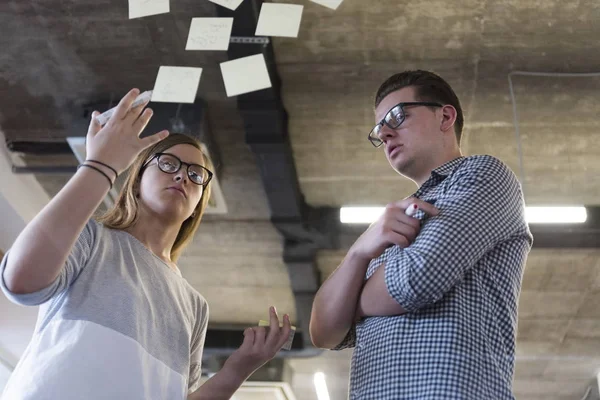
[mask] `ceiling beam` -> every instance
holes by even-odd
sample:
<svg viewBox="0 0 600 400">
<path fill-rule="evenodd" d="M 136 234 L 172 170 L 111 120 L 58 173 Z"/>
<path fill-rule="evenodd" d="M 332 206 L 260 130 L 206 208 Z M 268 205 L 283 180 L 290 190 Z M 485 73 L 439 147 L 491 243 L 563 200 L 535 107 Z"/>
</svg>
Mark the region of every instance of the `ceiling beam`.
<svg viewBox="0 0 600 400">
<path fill-rule="evenodd" d="M 255 156 L 269 204 L 271 221 L 283 237 L 284 245 L 284 261 L 287 267 L 296 304 L 298 330 L 304 350 L 312 355 L 318 354 L 319 350 L 313 347 L 308 332 L 312 303 L 320 282 L 320 278 L 316 263 L 316 252 L 321 246 L 317 239 L 323 240 L 324 236 L 311 227 L 310 219 L 314 212 L 306 203 L 300 188 L 288 132 L 288 117 L 281 98 L 281 83 L 277 70 L 273 47 L 270 40 L 245 43 L 236 39 L 254 36 L 263 0 L 247 0 L 242 3 L 235 12 L 218 6 L 218 17 L 233 17 L 232 38 L 228 51 L 229 60 L 260 54 L 264 56 L 272 85 L 270 88 L 237 96 L 238 109 L 243 120 L 245 132 L 245 140 Z"/>
<path fill-rule="evenodd" d="M 166 129 L 173 133 L 179 133 L 188 135 L 198 139 L 207 147 L 218 174 L 222 165 L 220 155 L 208 123 L 206 102 L 202 98 L 197 98 L 194 103 L 189 104 L 167 103 L 150 103 L 153 113 L 153 117 L 143 131 L 140 136 L 145 137 Z M 48 155 L 56 155 L 73 154 L 73 150 L 66 140 L 35 141 L 27 140 L 23 141 L 6 139 L 6 147 L 10 152 L 41 156 Z M 109 99 L 101 99 L 96 102 L 84 105 L 74 117 L 67 136 L 74 137 L 81 137 L 85 136 L 91 113 L 95 110 L 103 112 L 114 106 Z M 12 166 L 12 171 L 16 174 L 72 174 L 76 172 L 76 166 L 60 165 L 50 165 L 36 166 L 29 165 L 25 166 Z"/>
<path fill-rule="evenodd" d="M 356 224 L 343 224 L 339 222 L 339 208 L 313 208 L 306 205 L 299 187 L 288 141 L 285 145 L 254 142 L 256 136 L 249 136 L 246 130 L 247 140 L 260 161 L 261 175 L 267 191 L 270 206 L 272 210 L 272 221 L 285 238 L 292 238 L 286 246 L 286 252 L 291 254 L 323 248 L 334 249 L 348 249 L 366 229 L 366 225 Z M 584 224 L 531 224 L 530 228 L 534 238 L 533 248 L 600 248 L 600 206 L 586 206 L 588 217 Z M 12 152 L 41 155 L 51 155 L 72 153 L 67 141 L 6 141 L 7 148 Z M 12 172 L 21 174 L 30 173 L 42 174 L 47 173 L 55 174 L 60 172 L 71 173 L 75 170 L 71 165 L 70 166 L 14 167 Z M 261 135 L 260 125 L 255 125 L 248 130 L 258 130 L 257 137 Z M 249 118 L 253 117 L 253 111 L 248 109 Z M 281 151 L 285 154 L 274 154 Z M 205 139 L 211 135 L 203 135 Z"/>
</svg>

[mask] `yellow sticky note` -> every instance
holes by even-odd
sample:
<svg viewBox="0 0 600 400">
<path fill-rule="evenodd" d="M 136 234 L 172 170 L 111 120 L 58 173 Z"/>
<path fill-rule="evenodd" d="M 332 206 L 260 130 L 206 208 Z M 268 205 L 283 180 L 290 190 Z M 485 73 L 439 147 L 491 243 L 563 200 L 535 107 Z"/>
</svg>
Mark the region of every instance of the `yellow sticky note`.
<svg viewBox="0 0 600 400">
<path fill-rule="evenodd" d="M 291 350 L 291 348 L 294 336 L 296 331 L 296 327 L 291 325 L 291 329 L 290 334 L 287 340 L 283 346 L 282 345 L 282 349 L 287 350 Z M 264 320 L 260 320 L 258 324 L 258 326 L 269 328 L 270 324 L 270 322 Z M 283 327 L 283 323 L 280 323 L 280 327 Z M 268 333 L 268 328 L 267 331 Z"/>
</svg>

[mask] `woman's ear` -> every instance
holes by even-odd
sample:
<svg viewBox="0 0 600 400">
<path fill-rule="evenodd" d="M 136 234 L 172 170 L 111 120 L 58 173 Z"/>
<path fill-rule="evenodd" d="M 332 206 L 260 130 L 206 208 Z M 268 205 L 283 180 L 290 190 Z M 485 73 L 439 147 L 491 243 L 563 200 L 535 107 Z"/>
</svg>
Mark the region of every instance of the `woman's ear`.
<svg viewBox="0 0 600 400">
<path fill-rule="evenodd" d="M 140 195 L 141 177 L 141 173 L 140 173 L 133 185 L 132 190 L 135 196 L 135 197 L 139 199 Z"/>
</svg>

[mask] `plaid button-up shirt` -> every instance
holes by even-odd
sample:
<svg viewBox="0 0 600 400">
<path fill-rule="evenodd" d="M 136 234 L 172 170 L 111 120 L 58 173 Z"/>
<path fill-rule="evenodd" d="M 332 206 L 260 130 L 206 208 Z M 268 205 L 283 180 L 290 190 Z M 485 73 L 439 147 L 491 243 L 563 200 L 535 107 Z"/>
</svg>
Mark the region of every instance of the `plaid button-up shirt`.
<svg viewBox="0 0 600 400">
<path fill-rule="evenodd" d="M 523 195 L 518 180 L 506 165 L 492 156 L 471 156 L 458 158 L 437 168 L 414 196 L 434 204 L 441 211 L 437 217 L 427 217 L 420 211 L 414 216 L 422 220 L 422 228 L 414 243 L 406 248 L 390 247 L 378 258 L 371 261 L 366 274 L 368 280 L 379 267 L 385 268 L 385 281 L 389 294 L 408 312 L 401 316 L 365 318 L 354 326 L 336 350 L 354 347 L 350 381 L 350 400 L 444 399 L 495 400 L 514 399 L 512 394 L 517 318 L 517 306 L 524 266 L 532 244 L 532 237 L 525 219 Z"/>
</svg>

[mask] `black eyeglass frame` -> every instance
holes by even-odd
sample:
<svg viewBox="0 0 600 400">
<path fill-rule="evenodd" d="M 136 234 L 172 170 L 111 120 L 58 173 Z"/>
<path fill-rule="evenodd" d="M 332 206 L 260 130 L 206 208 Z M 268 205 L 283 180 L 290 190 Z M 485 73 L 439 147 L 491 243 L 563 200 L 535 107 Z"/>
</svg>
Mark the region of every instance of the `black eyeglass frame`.
<svg viewBox="0 0 600 400">
<path fill-rule="evenodd" d="M 432 102 L 401 102 L 392 107 L 385 115 L 383 119 L 372 128 L 368 135 L 368 139 L 373 146 L 377 148 L 383 144 L 383 142 L 378 136 L 377 132 L 373 138 L 372 134 L 385 124 L 391 129 L 395 129 L 399 128 L 404 121 L 405 117 L 404 107 L 420 106 L 435 107 L 443 107 L 442 103 Z M 387 120 L 393 110 L 400 107 L 402 115 L 402 120 L 395 126 L 391 125 Z"/>
<path fill-rule="evenodd" d="M 175 174 L 181 170 L 182 166 L 186 165 L 186 172 L 191 182 L 197 185 L 203 186 L 205 188 L 211 181 L 213 176 L 213 172 L 201 165 L 197 164 L 192 164 L 184 162 L 178 157 L 173 154 L 165 152 L 156 153 L 144 163 L 141 169 L 143 171 L 155 158 L 157 161 L 157 166 L 159 169 L 161 171 L 168 174 Z M 162 155 L 166 155 L 172 157 L 177 160 L 179 164 L 178 168 L 174 171 L 166 171 L 161 168 L 160 159 Z M 204 170 L 208 173 L 208 179 L 203 183 L 196 183 L 191 177 L 189 168 L 192 166 L 199 167 Z"/>
</svg>

